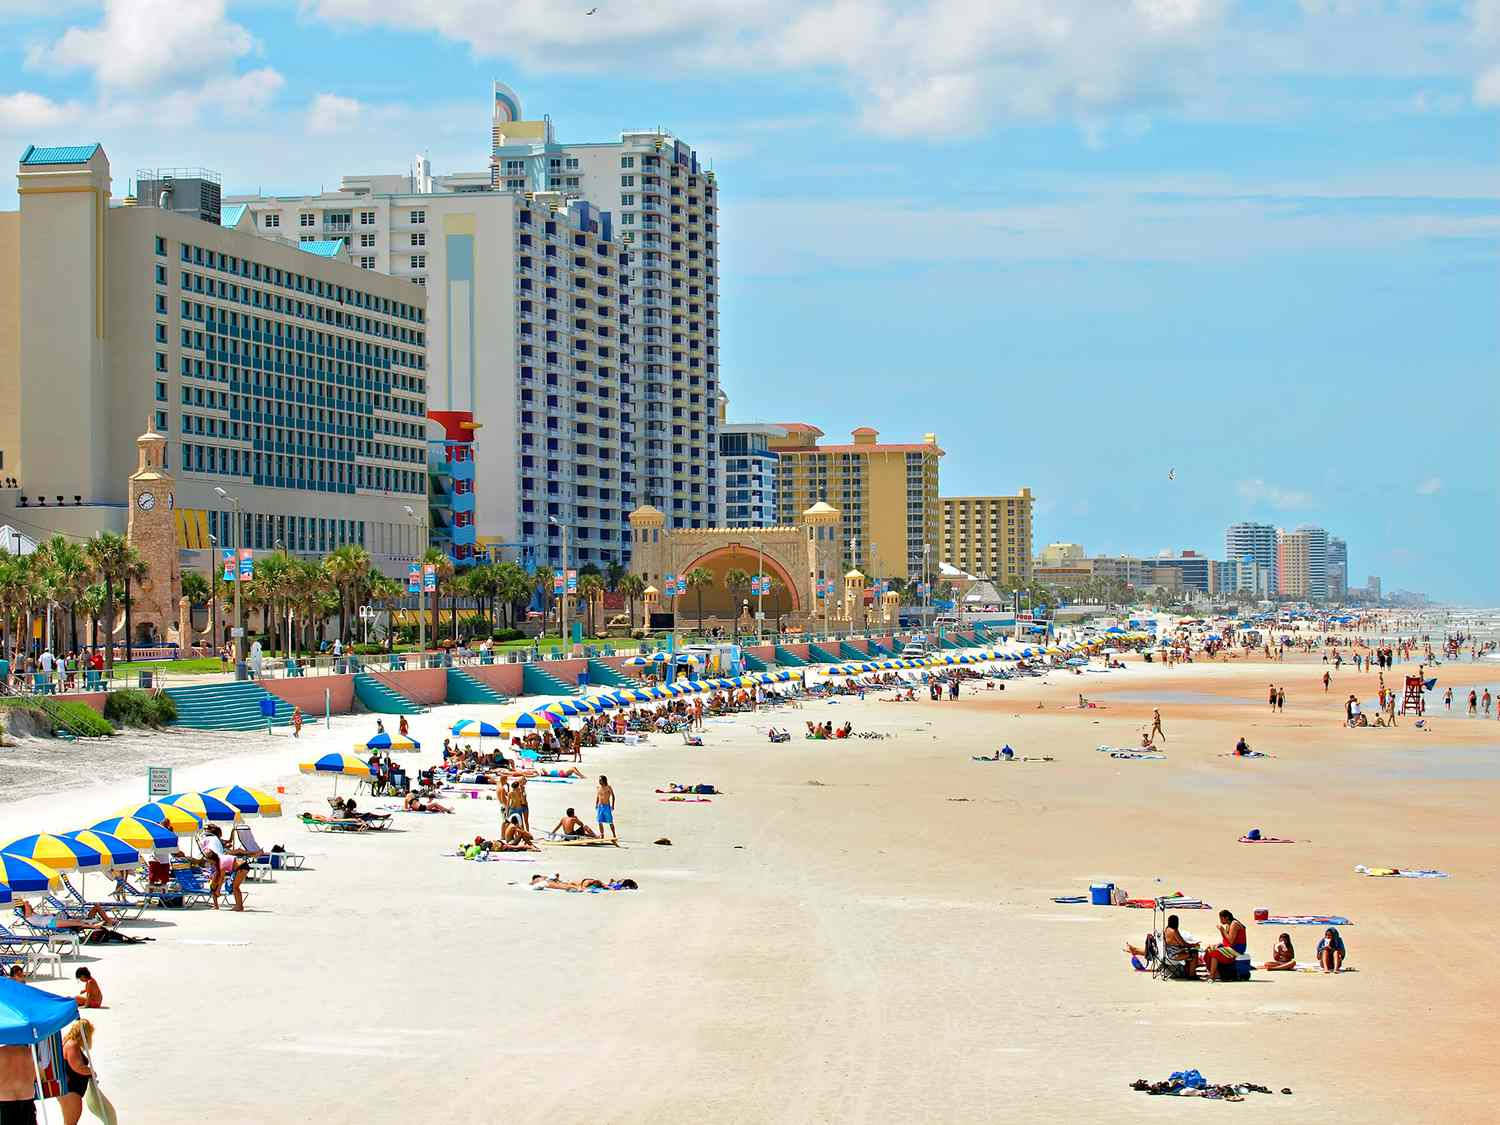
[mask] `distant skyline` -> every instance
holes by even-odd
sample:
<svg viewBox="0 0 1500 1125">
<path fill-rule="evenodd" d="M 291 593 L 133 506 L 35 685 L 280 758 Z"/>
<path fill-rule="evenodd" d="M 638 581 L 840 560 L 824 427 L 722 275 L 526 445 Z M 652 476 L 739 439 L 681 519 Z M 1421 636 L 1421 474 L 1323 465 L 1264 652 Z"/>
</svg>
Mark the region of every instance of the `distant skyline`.
<svg viewBox="0 0 1500 1125">
<path fill-rule="evenodd" d="M 199 164 L 222 172 L 226 191 L 313 192 L 346 174 L 403 171 L 420 151 L 442 172 L 486 167 L 490 80 L 514 86 L 528 116 L 550 114 L 563 140 L 601 140 L 659 124 L 691 144 L 720 173 L 722 216 L 722 378 L 733 421 L 806 419 L 834 436 L 870 424 L 892 441 L 938 433 L 945 495 L 1036 492 L 1035 547 L 1070 539 L 1101 555 L 1189 548 L 1217 557 L 1229 522 L 1316 523 L 1349 542 L 1349 577 L 1469 603 L 1500 604 L 1500 454 L 1497 449 L 1500 264 L 1500 0 L 1169 0 L 888 3 L 668 1 L 647 5 L 491 5 L 480 0 L 8 1 L 0 10 L 0 153 L 29 143 L 104 142 L 123 190 L 133 168 Z M 14 179 L 4 178 L 0 207 L 15 207 Z"/>
</svg>

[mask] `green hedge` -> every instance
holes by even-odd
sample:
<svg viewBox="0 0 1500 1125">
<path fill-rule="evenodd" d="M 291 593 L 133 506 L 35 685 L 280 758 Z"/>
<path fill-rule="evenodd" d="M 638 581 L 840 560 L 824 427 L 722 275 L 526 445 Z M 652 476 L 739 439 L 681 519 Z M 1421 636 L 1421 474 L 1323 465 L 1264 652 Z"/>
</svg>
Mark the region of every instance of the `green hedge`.
<svg viewBox="0 0 1500 1125">
<path fill-rule="evenodd" d="M 525 633 L 521 630 L 510 628 L 502 628 L 494 631 L 491 635 L 492 641 L 496 643 L 504 643 L 527 639 Z"/>
<path fill-rule="evenodd" d="M 164 693 L 154 693 L 137 689 L 123 689 L 109 693 L 105 706 L 105 717 L 119 724 L 140 727 L 160 727 L 177 720 L 177 711 L 174 701 Z"/>
</svg>

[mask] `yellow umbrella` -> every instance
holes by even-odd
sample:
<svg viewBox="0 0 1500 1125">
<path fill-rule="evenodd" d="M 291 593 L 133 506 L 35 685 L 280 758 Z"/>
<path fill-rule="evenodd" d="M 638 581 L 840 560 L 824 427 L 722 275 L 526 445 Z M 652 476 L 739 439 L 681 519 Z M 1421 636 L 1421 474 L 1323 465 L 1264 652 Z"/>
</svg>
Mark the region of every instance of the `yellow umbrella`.
<svg viewBox="0 0 1500 1125">
<path fill-rule="evenodd" d="M 203 819 L 185 809 L 157 802 L 128 807 L 117 814 L 122 817 L 127 817 L 153 821 L 164 826 L 180 836 L 190 834 L 203 827 Z"/>
</svg>

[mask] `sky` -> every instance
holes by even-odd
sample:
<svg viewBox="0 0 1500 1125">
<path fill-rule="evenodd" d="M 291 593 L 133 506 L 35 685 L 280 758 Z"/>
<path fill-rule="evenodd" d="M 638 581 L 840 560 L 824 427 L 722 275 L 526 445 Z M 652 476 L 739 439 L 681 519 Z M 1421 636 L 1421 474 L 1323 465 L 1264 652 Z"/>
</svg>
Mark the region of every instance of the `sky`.
<svg viewBox="0 0 1500 1125">
<path fill-rule="evenodd" d="M 721 208 L 722 379 L 734 421 L 812 421 L 836 440 L 863 424 L 898 442 L 939 434 L 944 494 L 1035 492 L 1035 546 L 1066 539 L 1098 554 L 1195 550 L 1220 557 L 1227 523 L 1318 524 L 1349 541 L 1350 578 L 1469 604 L 1500 605 L 1500 257 L 1500 0 L 906 0 L 659 0 L 510 0 L 195 0 L 0 0 L 0 147 L 101 140 L 111 158 L 118 192 L 136 167 L 205 165 L 222 173 L 226 192 L 312 192 L 348 174 L 404 171 L 419 151 L 441 172 L 486 167 L 490 81 L 517 89 L 527 117 L 550 114 L 563 141 L 612 140 L 623 130 L 663 127 L 692 145 L 718 174 Z M 0 209 L 15 207 L 14 182 L 0 183 Z"/>
</svg>

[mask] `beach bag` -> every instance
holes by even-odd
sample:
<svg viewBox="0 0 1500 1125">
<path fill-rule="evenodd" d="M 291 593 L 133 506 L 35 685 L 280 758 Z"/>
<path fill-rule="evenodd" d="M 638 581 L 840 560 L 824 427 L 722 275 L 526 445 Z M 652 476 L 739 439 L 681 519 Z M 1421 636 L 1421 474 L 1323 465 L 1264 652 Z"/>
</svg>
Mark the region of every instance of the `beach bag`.
<svg viewBox="0 0 1500 1125">
<path fill-rule="evenodd" d="M 1247 840 L 1257 841 L 1261 839 L 1261 831 L 1257 828 L 1253 828 L 1247 832 L 1246 837 Z"/>
<path fill-rule="evenodd" d="M 90 1079 L 83 1098 L 83 1104 L 92 1114 L 107 1125 L 117 1125 L 118 1120 L 115 1109 L 112 1104 L 99 1087 L 95 1079 Z"/>
</svg>

